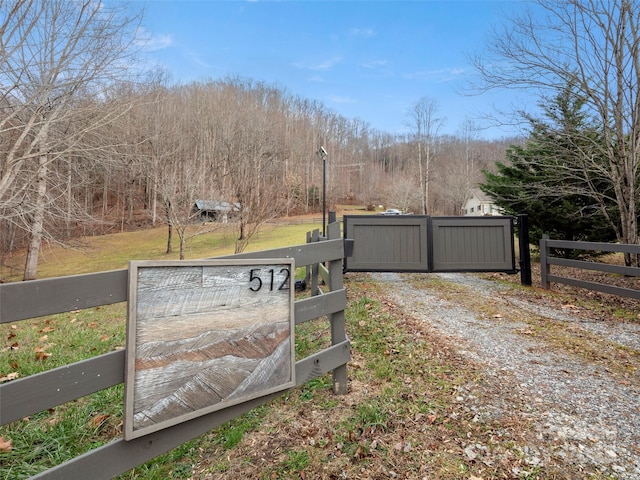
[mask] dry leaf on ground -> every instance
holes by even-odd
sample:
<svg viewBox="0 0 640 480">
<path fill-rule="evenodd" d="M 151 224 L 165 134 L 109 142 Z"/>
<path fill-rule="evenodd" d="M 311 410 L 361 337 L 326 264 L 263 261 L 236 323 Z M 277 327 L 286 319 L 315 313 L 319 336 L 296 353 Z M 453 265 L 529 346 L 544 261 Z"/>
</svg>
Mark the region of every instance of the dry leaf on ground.
<svg viewBox="0 0 640 480">
<path fill-rule="evenodd" d="M 1 377 L 0 378 L 0 383 L 2 383 L 8 381 L 13 380 L 19 377 L 19 373 L 17 372 L 12 372 L 5 376 Z"/>
<path fill-rule="evenodd" d="M 8 452 L 12 450 L 12 441 L 11 439 L 7 439 L 5 440 L 4 436 L 0 436 L 0 451 Z"/>
</svg>

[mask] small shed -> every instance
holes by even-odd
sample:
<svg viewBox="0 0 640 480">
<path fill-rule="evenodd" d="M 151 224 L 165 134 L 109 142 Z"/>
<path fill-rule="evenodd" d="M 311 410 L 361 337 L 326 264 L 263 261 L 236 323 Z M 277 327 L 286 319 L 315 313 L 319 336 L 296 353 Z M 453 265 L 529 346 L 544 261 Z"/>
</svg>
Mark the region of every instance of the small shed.
<svg viewBox="0 0 640 480">
<path fill-rule="evenodd" d="M 239 203 L 232 203 L 224 201 L 205 200 L 197 199 L 193 207 L 193 212 L 198 215 L 200 220 L 205 221 L 220 221 L 225 223 L 230 220 L 239 213 L 241 206 Z"/>
<path fill-rule="evenodd" d="M 462 210 L 462 214 L 465 216 L 499 216 L 504 214 L 499 207 L 495 206 L 493 199 L 478 188 L 475 188 L 471 190 Z"/>
</svg>

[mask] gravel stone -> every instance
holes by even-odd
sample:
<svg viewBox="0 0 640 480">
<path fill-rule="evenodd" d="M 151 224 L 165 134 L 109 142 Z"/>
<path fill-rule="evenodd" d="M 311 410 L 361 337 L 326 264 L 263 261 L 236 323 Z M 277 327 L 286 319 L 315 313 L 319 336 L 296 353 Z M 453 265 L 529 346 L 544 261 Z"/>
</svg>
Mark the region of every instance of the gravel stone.
<svg viewBox="0 0 640 480">
<path fill-rule="evenodd" d="M 533 422 L 537 431 L 535 441 L 521 450 L 529 466 L 543 466 L 545 462 L 553 458 L 599 470 L 604 474 L 624 480 L 640 480 L 640 386 L 631 382 L 620 382 L 607 371 L 606 366 L 588 363 L 564 351 L 553 350 L 534 337 L 522 333 L 529 325 L 506 318 L 481 318 L 472 311 L 439 297 L 437 293 L 412 287 L 406 275 L 395 273 L 371 273 L 372 278 L 388 285 L 388 298 L 412 316 L 430 325 L 442 334 L 455 340 L 458 353 L 486 367 L 488 375 L 501 377 L 510 382 L 511 393 L 522 400 L 525 415 Z M 509 296 L 510 286 L 482 279 L 470 274 L 445 273 L 436 275 L 444 280 L 467 286 L 478 301 L 497 301 L 523 312 L 561 322 L 572 322 L 572 327 L 596 333 L 610 341 L 640 351 L 640 324 L 599 321 L 580 317 L 577 311 L 553 308 Z M 474 385 L 470 386 L 455 399 L 468 402 L 478 421 L 507 414 L 514 406 L 500 400 L 500 395 L 495 395 L 491 405 L 480 405 L 482 401 L 473 397 Z M 470 445 L 464 452 L 470 457 L 478 454 L 478 445 Z"/>
</svg>

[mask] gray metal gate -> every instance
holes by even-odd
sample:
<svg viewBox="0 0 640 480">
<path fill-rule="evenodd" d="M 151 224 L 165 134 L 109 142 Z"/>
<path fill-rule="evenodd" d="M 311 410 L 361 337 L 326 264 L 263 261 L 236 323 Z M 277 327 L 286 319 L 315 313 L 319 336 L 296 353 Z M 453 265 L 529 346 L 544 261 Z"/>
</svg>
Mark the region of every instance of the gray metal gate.
<svg viewBox="0 0 640 480">
<path fill-rule="evenodd" d="M 344 271 L 357 272 L 387 271 L 402 272 L 464 272 L 495 271 L 517 273 L 514 244 L 514 217 L 434 217 L 423 215 L 389 216 L 354 215 L 344 217 L 344 237 L 354 241 L 352 256 L 344 259 Z"/>
</svg>

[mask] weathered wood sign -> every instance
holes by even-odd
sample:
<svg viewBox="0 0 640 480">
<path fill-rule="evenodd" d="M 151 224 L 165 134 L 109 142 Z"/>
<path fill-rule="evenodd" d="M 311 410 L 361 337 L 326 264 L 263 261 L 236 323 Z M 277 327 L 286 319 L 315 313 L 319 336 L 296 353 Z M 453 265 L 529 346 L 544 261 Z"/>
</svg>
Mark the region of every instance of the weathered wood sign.
<svg viewBox="0 0 640 480">
<path fill-rule="evenodd" d="M 293 259 L 237 260 L 186 261 L 131 261 L 129 268 L 129 289 L 125 391 L 125 439 L 129 440 L 223 408 L 294 386 L 295 381 L 294 328 L 292 275 L 294 271 Z"/>
</svg>

